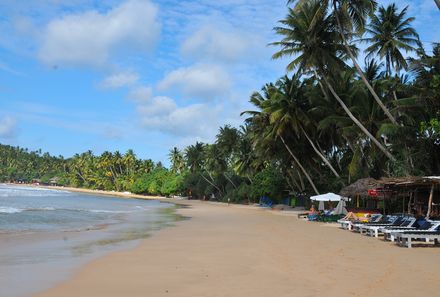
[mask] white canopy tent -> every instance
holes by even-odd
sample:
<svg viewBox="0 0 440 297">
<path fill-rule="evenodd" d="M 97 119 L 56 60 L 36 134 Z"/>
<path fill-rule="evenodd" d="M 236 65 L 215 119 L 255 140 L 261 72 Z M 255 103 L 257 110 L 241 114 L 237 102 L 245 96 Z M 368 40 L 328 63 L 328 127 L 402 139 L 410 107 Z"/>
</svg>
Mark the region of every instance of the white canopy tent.
<svg viewBox="0 0 440 297">
<path fill-rule="evenodd" d="M 348 198 L 332 193 L 329 193 L 325 194 L 313 196 L 309 198 L 313 201 L 318 201 L 319 205 L 318 210 L 324 210 L 324 202 L 328 201 L 337 202 L 338 202 L 338 204 L 332 213 L 335 214 L 347 214 L 347 211 L 345 207 L 346 206 L 346 202 Z"/>
<path fill-rule="evenodd" d="M 326 202 L 328 201 L 337 202 L 341 200 L 347 200 L 348 198 L 343 197 L 339 195 L 332 193 L 326 193 L 328 194 L 324 194 L 313 196 L 311 196 L 310 199 L 314 201 L 322 201 Z"/>
</svg>

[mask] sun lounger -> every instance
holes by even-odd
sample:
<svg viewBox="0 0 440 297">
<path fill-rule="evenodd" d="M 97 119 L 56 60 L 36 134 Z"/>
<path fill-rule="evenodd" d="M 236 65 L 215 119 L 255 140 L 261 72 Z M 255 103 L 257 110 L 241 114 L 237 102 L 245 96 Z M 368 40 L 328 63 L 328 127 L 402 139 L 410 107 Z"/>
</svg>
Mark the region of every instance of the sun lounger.
<svg viewBox="0 0 440 297">
<path fill-rule="evenodd" d="M 394 242 L 396 234 L 401 233 L 407 231 L 432 231 L 436 229 L 436 228 L 440 223 L 440 221 L 429 221 L 421 220 L 423 221 L 418 221 L 414 224 L 412 226 L 402 227 L 388 227 L 384 228 L 381 230 L 384 235 L 384 240 L 389 240 L 393 242 Z"/>
<path fill-rule="evenodd" d="M 307 217 L 309 214 L 309 212 L 304 212 L 306 213 L 300 213 L 297 215 L 298 219 L 303 218 L 307 218 Z"/>
<path fill-rule="evenodd" d="M 360 224 L 377 222 L 381 220 L 383 216 L 381 215 L 383 214 L 373 214 L 370 218 L 368 222 L 362 222 L 350 220 L 346 220 L 342 219 L 338 220 L 337 222 L 341 224 L 341 228 L 347 230 L 352 230 L 354 224 Z"/>
<path fill-rule="evenodd" d="M 408 217 L 404 219 L 400 225 L 397 225 L 397 222 L 391 226 L 367 226 L 365 229 L 366 233 L 365 234 L 369 236 L 373 236 L 377 238 L 380 234 L 383 234 L 383 230 L 385 230 L 388 228 L 411 228 L 414 224 L 416 222 L 416 218 L 412 217 Z"/>
<path fill-rule="evenodd" d="M 391 226 L 396 223 L 398 224 L 396 225 L 400 225 L 402 220 L 403 220 L 403 217 L 391 216 L 386 216 L 383 218 L 385 219 L 378 222 L 367 223 L 355 224 L 353 226 L 352 231 L 361 233 L 362 234 L 365 228 L 369 226 Z"/>
<path fill-rule="evenodd" d="M 426 242 L 434 241 L 435 246 L 436 244 L 437 246 L 440 240 L 440 230 L 436 230 L 434 231 L 408 231 L 396 234 L 396 243 L 401 246 L 406 246 L 409 248 L 413 247 L 412 246 L 412 241 L 415 240 L 423 240 Z"/>
<path fill-rule="evenodd" d="M 390 236 L 393 236 L 395 240 L 398 245 L 404 246 L 406 245 L 410 249 L 412 245 L 412 240 L 418 240 L 422 239 L 426 242 L 433 240 L 435 244 L 438 244 L 440 237 L 440 221 L 432 221 L 432 227 L 428 230 L 414 230 L 399 232 L 392 232 Z"/>
</svg>

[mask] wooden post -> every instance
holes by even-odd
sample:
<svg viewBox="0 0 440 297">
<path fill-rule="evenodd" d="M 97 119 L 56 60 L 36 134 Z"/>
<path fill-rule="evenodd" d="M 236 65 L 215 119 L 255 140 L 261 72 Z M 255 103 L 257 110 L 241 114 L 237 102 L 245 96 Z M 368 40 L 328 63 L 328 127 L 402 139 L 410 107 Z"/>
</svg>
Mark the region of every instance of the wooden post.
<svg viewBox="0 0 440 297">
<path fill-rule="evenodd" d="M 431 187 L 431 188 L 428 204 L 428 210 L 426 216 L 427 219 L 429 219 L 432 207 L 433 196 L 434 192 L 434 182 Z"/>
<path fill-rule="evenodd" d="M 403 196 L 402 209 L 402 214 L 405 214 L 405 196 Z"/>
<path fill-rule="evenodd" d="M 410 195 L 408 203 L 408 214 L 412 213 L 411 212 L 411 207 L 410 209 L 411 205 L 411 201 L 414 194 L 413 192 L 410 192 Z"/>
</svg>

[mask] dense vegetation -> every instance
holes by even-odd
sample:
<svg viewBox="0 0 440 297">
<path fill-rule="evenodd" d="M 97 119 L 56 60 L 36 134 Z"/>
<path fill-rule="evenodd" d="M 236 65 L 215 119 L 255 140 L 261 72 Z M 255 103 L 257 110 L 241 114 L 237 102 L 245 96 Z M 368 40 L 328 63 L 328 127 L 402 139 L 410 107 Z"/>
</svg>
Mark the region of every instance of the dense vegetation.
<svg viewBox="0 0 440 297">
<path fill-rule="evenodd" d="M 138 160 L 131 150 L 125 154 L 105 152 L 100 157 L 88 152 L 67 159 L 5 146 L 0 147 L 0 179 L 7 180 L 21 178 L 44 178 L 59 177 L 59 183 L 73 186 L 164 195 L 179 194 L 241 202 L 252 202 L 265 195 L 278 200 L 290 194 L 311 194 L 328 191 L 337 191 L 343 186 L 363 177 L 372 177 L 412 175 L 440 175 L 440 44 L 432 44 L 433 51 L 425 51 L 417 33 L 412 26 L 414 18 L 407 16 L 407 8 L 400 9 L 394 4 L 384 7 L 377 7 L 376 1 L 320 0 L 289 1 L 287 15 L 275 29 L 280 40 L 272 44 L 276 50 L 273 59 L 288 58 L 287 74 L 276 81 L 268 83 L 249 98 L 254 110 L 244 111 L 245 123 L 239 128 L 228 126 L 221 127 L 214 143 L 208 144 L 198 142 L 181 150 L 175 148 L 169 152 L 171 168 L 167 169 L 149 160 Z M 357 61 L 361 46 L 365 49 L 365 63 Z"/>
</svg>

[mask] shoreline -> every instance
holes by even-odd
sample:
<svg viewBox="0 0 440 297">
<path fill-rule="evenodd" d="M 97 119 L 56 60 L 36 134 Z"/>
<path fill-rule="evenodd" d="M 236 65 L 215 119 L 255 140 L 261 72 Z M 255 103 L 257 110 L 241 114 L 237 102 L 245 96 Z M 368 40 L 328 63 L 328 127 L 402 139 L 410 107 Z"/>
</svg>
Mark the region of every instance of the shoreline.
<svg viewBox="0 0 440 297">
<path fill-rule="evenodd" d="M 116 202 L 125 205 L 151 205 L 147 208 L 148 214 L 134 212 L 124 216 L 119 215 L 106 224 L 90 225 L 86 223 L 83 227 L 55 230 L 31 230 L 0 232 L 0 248 L 2 252 L 0 264 L 0 282 L 4 288 L 2 296 L 28 296 L 48 289 L 71 278 L 74 273 L 90 262 L 117 251 L 131 250 L 141 243 L 143 239 L 147 238 L 161 229 L 171 226 L 180 219 L 175 215 L 176 203 L 163 202 L 158 199 L 145 199 L 136 203 L 134 199 L 139 199 L 136 194 L 129 198 L 127 194 L 91 190 L 60 187 L 48 187 L 24 185 L 8 184 L 11 188 L 15 186 L 22 188 L 58 190 L 80 194 L 83 198 L 88 199 L 87 194 L 94 195 L 89 198 L 94 199 L 99 203 L 103 203 L 110 197 L 134 200 L 125 202 Z M 99 198 L 105 201 L 100 202 Z M 46 271 L 42 275 L 41 271 Z"/>
<path fill-rule="evenodd" d="M 6 185 L 24 187 L 37 188 L 66 191 L 82 193 L 87 194 L 93 194 L 98 195 L 113 196 L 123 198 L 131 198 L 151 200 L 162 200 L 173 199 L 160 196 L 155 196 L 143 195 L 126 192 L 109 191 L 101 190 L 97 190 L 82 188 L 71 187 L 42 185 L 24 184 L 5 183 Z"/>
<path fill-rule="evenodd" d="M 438 292 L 438 282 L 440 254 L 436 248 L 404 249 L 383 241 L 334 228 L 327 228 L 327 224 L 317 224 L 251 207 L 233 207 L 221 204 L 192 200 L 184 202 L 191 207 L 178 209 L 176 213 L 192 219 L 176 223 L 174 227 L 166 228 L 141 241 L 134 249 L 112 253 L 88 263 L 76 272 L 71 279 L 35 296 L 40 297 L 77 296 L 110 297 L 128 296 L 132 297 L 151 296 L 157 297 L 166 296 L 186 297 L 201 296 L 221 297 L 228 296 L 235 297 L 248 296 L 259 297 L 316 296 L 324 294 L 329 297 L 360 296 L 364 297 L 391 296 L 435 296 Z"/>
</svg>

